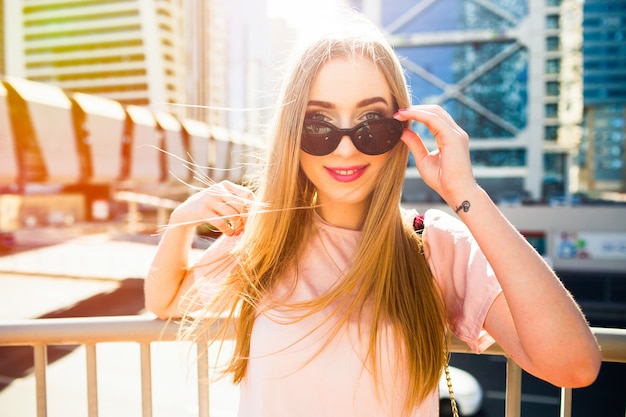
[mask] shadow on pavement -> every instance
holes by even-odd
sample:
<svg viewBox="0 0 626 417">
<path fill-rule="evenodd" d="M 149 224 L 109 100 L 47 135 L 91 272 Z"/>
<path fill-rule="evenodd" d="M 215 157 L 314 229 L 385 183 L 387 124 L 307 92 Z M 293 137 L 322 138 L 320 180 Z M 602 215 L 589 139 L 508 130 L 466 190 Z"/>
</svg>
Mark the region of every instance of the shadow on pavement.
<svg viewBox="0 0 626 417">
<path fill-rule="evenodd" d="M 121 281 L 119 287 L 111 291 L 97 294 L 67 307 L 46 314 L 38 318 L 56 318 L 79 317 L 132 315 L 141 313 L 144 309 L 143 278 L 129 278 Z M 4 378 L 0 383 L 0 392 L 14 380 L 28 375 L 34 371 L 33 348 L 29 346 L 9 346 L 0 348 L 0 374 Z M 62 346 L 49 346 L 47 350 L 49 364 L 69 354 L 79 346 L 75 345 L 64 345 Z"/>
</svg>

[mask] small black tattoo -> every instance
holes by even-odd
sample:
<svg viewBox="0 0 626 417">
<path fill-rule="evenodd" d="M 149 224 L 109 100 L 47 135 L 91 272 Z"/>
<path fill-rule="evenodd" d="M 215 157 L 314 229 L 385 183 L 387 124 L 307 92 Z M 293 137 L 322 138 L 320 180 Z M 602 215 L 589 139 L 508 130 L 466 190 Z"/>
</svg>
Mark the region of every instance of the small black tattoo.
<svg viewBox="0 0 626 417">
<path fill-rule="evenodd" d="M 468 212 L 470 208 L 470 202 L 466 200 L 462 202 L 462 204 L 455 209 L 455 213 L 459 214 L 458 213 L 462 210 L 464 212 Z"/>
</svg>

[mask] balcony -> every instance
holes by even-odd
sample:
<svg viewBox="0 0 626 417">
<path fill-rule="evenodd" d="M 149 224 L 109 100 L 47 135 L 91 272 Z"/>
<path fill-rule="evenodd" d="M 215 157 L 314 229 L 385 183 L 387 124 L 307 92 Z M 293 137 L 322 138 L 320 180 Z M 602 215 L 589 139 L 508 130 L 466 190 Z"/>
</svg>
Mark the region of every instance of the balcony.
<svg viewBox="0 0 626 417">
<path fill-rule="evenodd" d="M 100 374 L 108 371 L 97 368 L 98 358 L 97 347 L 112 342 L 125 342 L 135 344 L 139 346 L 140 392 L 129 392 L 128 396 L 141 397 L 141 417 L 150 417 L 160 413 L 153 409 L 154 400 L 154 381 L 152 351 L 153 342 L 183 343 L 176 340 L 179 326 L 176 322 L 161 321 L 148 316 L 114 316 L 105 317 L 33 319 L 10 321 L 0 321 L 0 346 L 29 346 L 33 347 L 35 388 L 33 395 L 37 417 L 48 416 L 49 390 L 47 374 L 48 368 L 47 360 L 49 347 L 80 345 L 85 351 L 87 414 L 81 413 L 90 417 L 98 417 L 99 386 Z M 192 343 L 189 348 L 195 348 L 195 358 L 193 362 L 195 367 L 194 384 L 197 388 L 197 415 L 202 417 L 209 416 L 210 393 L 209 378 L 210 374 L 209 359 L 201 343 Z M 603 362 L 626 363 L 626 329 L 592 328 L 602 349 Z M 512 361 L 507 359 L 505 417 L 520 417 L 522 369 Z M 560 417 L 570 417 L 572 413 L 572 389 L 561 389 Z M 472 354 L 464 343 L 453 339 L 451 352 Z M 503 355 L 502 349 L 494 345 L 484 354 Z"/>
</svg>

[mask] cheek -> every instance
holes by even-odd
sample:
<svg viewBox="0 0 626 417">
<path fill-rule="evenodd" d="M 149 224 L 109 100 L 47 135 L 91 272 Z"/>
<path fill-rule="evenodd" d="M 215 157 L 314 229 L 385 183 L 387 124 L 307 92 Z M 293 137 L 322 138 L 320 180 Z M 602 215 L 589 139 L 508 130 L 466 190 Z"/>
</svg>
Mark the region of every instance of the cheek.
<svg viewBox="0 0 626 417">
<path fill-rule="evenodd" d="M 300 155 L 299 157 L 301 170 L 303 171 L 306 176 L 310 178 L 311 174 L 313 174 L 316 169 L 322 166 L 321 157 L 314 156 L 307 153 L 303 151 L 300 151 Z"/>
<path fill-rule="evenodd" d="M 370 157 L 370 163 L 374 169 L 378 172 L 382 170 L 386 165 L 387 161 L 389 157 L 389 152 L 387 153 L 382 155 L 374 156 Z"/>
</svg>

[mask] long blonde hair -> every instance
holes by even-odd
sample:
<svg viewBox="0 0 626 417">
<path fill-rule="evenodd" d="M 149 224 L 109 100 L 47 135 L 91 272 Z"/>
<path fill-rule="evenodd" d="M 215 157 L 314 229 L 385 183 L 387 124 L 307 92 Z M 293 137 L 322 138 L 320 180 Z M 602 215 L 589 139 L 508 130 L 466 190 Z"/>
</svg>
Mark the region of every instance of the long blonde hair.
<svg viewBox="0 0 626 417">
<path fill-rule="evenodd" d="M 232 254 L 237 263 L 210 308 L 211 314 L 220 314 L 223 320 L 221 328 L 215 331 L 215 321 L 204 317 L 203 324 L 212 330 L 209 337 L 218 339 L 234 328 L 236 339 L 235 352 L 227 367 L 236 384 L 245 377 L 249 355 L 251 331 L 261 302 L 271 298 L 272 287 L 294 266 L 310 231 L 315 207 L 315 189 L 300 169 L 299 158 L 301 132 L 310 88 L 322 66 L 336 57 L 363 57 L 375 63 L 386 79 L 397 108 L 410 106 L 410 96 L 399 60 L 378 29 L 368 23 L 345 25 L 359 30 L 332 36 L 323 36 L 296 57 L 282 88 L 280 101 L 269 135 L 271 139 L 264 171 L 259 179 L 257 198 L 262 205 L 252 210 L 239 246 Z M 379 347 L 381 333 L 387 325 L 391 326 L 395 342 L 403 353 L 408 377 L 404 408 L 407 414 L 436 388 L 444 364 L 445 322 L 442 300 L 424 256 L 421 237 L 401 217 L 400 200 L 408 154 L 407 146 L 401 142 L 391 150 L 371 199 L 371 203 L 362 230 L 362 239 L 354 255 L 354 263 L 339 283 L 318 298 L 289 306 L 301 309 L 303 317 L 329 307 L 342 316 L 335 326 L 337 330 L 355 315 L 362 320 L 370 320 L 368 364 L 375 378 L 380 367 Z M 366 303 L 373 306 L 372 314 L 359 316 Z"/>
</svg>

